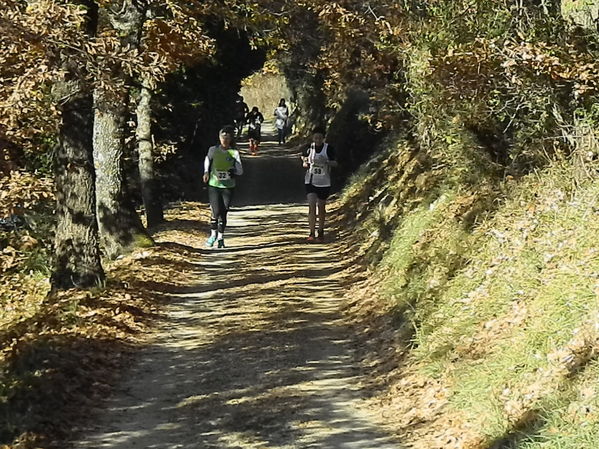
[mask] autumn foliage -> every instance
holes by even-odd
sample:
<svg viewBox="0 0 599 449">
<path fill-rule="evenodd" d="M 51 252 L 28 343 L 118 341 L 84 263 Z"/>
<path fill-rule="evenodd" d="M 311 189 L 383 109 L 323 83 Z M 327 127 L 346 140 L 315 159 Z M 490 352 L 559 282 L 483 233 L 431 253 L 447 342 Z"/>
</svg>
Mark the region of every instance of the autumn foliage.
<svg viewBox="0 0 599 449">
<path fill-rule="evenodd" d="M 161 119 L 172 109 L 186 112 L 219 103 L 210 99 L 212 86 L 203 86 L 205 98 L 180 106 L 187 100 L 172 93 L 198 91 L 202 71 L 230 70 L 221 66 L 223 31 L 233 32 L 264 52 L 286 77 L 303 117 L 304 130 L 316 124 L 333 124 L 339 135 L 351 135 L 344 150 L 359 163 L 375 150 L 374 142 L 391 133 L 400 133 L 409 144 L 413 163 L 404 173 L 393 169 L 402 163 L 393 158 L 383 174 L 399 182 L 415 182 L 417 193 L 429 194 L 443 182 L 464 185 L 492 198 L 504 180 L 521 177 L 557 158 L 579 157 L 582 161 L 595 160 L 599 149 L 581 141 L 597 142 L 599 70 L 597 33 L 572 22 L 558 2 L 491 0 L 419 0 L 366 2 L 355 0 L 239 1 L 141 1 L 144 19 L 135 42 L 125 40 L 117 25 L 108 25 L 102 13 L 119 9 L 127 0 L 68 1 L 64 0 L 4 0 L 0 13 L 0 218 L 25 217 L 24 228 L 0 232 L 0 306 L 9 305 L 14 311 L 2 325 L 9 326 L 23 314 L 56 318 L 72 305 L 67 298 L 48 305 L 41 300 L 48 291 L 47 279 L 52 269 L 54 186 L 57 168 L 49 163 L 56 151 L 61 129 L 61 108 L 72 98 L 58 87 L 79 82 L 84 92 L 127 93 L 128 129 L 126 155 L 135 154 L 133 105 L 142 86 L 160 94 Z M 153 154 L 167 179 L 174 166 L 163 162 L 176 159 L 187 150 L 184 140 L 206 125 L 209 116 L 226 117 L 226 111 L 203 110 L 198 119 L 169 124 Z M 85 296 L 72 320 L 94 317 L 94 302 Z M 99 299 L 97 304 L 106 316 L 123 314 L 117 306 Z M 27 346 L 44 325 L 34 320 L 34 326 L 22 331 Z M 16 326 L 4 354 L 15 353 L 21 327 Z M 380 221 L 389 227 L 398 221 L 400 214 L 381 212 Z M 36 297 L 29 311 L 20 309 L 19 301 L 31 293 Z M 355 129 L 370 136 L 363 140 L 351 134 Z M 361 208 L 377 200 L 365 196 Z M 67 161 L 62 169 L 76 166 L 76 161 Z M 10 283 L 24 286 L 11 292 Z"/>
</svg>

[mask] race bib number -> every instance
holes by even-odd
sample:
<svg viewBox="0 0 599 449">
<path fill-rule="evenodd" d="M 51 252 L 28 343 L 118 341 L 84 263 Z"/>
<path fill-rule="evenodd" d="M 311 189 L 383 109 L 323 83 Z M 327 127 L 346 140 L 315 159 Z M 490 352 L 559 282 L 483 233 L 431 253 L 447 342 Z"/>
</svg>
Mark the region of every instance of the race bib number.
<svg viewBox="0 0 599 449">
<path fill-rule="evenodd" d="M 313 165 L 311 170 L 313 175 L 323 175 L 325 172 L 324 167 L 319 165 Z"/>
<path fill-rule="evenodd" d="M 231 175 L 230 175 L 229 171 L 216 171 L 216 175 L 218 180 L 221 181 L 226 181 L 231 179 Z"/>
</svg>

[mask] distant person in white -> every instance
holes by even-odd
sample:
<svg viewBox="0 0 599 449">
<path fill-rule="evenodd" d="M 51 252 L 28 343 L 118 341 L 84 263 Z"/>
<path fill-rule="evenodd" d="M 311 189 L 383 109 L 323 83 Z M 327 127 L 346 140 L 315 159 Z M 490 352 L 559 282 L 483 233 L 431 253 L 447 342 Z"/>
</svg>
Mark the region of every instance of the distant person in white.
<svg viewBox="0 0 599 449">
<path fill-rule="evenodd" d="M 278 144 L 280 145 L 285 143 L 287 124 L 289 116 L 289 112 L 285 102 L 285 99 L 281 99 L 278 106 L 274 111 L 275 121 L 275 125 L 277 129 L 278 137 Z"/>
</svg>

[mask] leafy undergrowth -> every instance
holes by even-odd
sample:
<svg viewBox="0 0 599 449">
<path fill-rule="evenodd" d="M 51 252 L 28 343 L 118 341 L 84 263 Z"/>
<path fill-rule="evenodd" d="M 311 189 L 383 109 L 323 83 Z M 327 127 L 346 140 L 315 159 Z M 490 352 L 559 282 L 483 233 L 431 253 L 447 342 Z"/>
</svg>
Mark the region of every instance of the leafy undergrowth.
<svg viewBox="0 0 599 449">
<path fill-rule="evenodd" d="M 520 448 L 525 449 L 557 448 L 578 449 L 599 447 L 599 397 L 596 383 L 599 373 L 599 250 L 597 245 L 599 182 L 592 176 L 582 176 L 575 163 L 561 162 L 517 181 L 508 179 L 495 189 L 456 187 L 441 187 L 428 197 L 418 194 L 417 175 L 406 179 L 403 185 L 375 182 L 383 178 L 373 170 L 363 172 L 342 198 L 349 215 L 359 211 L 359 229 L 354 232 L 363 257 L 371 261 L 367 280 L 353 289 L 349 309 L 356 318 L 365 369 L 371 374 L 369 386 L 376 392 L 372 405 L 381 409 L 384 420 L 399 433 L 411 448 Z M 372 167 L 394 164 L 396 173 L 406 173 L 413 158 L 405 151 L 403 160 L 392 152 L 378 156 L 387 160 Z M 400 191 L 407 192 L 412 205 L 393 205 Z M 368 208 L 355 206 L 368 197 Z"/>
<path fill-rule="evenodd" d="M 154 235 L 159 242 L 155 247 L 138 250 L 106 267 L 109 280 L 105 288 L 89 292 L 73 290 L 48 296 L 48 279 L 36 271 L 25 272 L 13 271 L 2 274 L 0 293 L 0 363 L 2 367 L 0 374 L 0 448 L 60 447 L 60 442 L 76 432 L 82 416 L 86 416 L 99 406 L 127 366 L 128 355 L 147 339 L 148 324 L 160 316 L 160 310 L 168 301 L 168 290 L 188 283 L 190 278 L 197 274 L 194 267 L 186 262 L 205 233 L 206 211 L 182 203 L 167 214 L 167 221 Z M 19 254 L 29 254 L 23 250 Z"/>
</svg>

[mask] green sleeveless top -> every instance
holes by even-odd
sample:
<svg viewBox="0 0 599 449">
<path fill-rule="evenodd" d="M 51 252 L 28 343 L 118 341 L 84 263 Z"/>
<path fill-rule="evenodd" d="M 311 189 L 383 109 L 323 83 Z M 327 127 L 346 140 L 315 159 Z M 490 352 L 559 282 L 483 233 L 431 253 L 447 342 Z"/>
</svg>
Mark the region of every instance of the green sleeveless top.
<svg viewBox="0 0 599 449">
<path fill-rule="evenodd" d="M 230 172 L 235 166 L 235 160 L 238 154 L 238 150 L 231 148 L 227 150 L 223 150 L 219 145 L 215 149 L 211 163 L 210 175 L 208 185 L 219 188 L 234 188 L 236 184 L 235 178 L 231 176 Z"/>
</svg>

